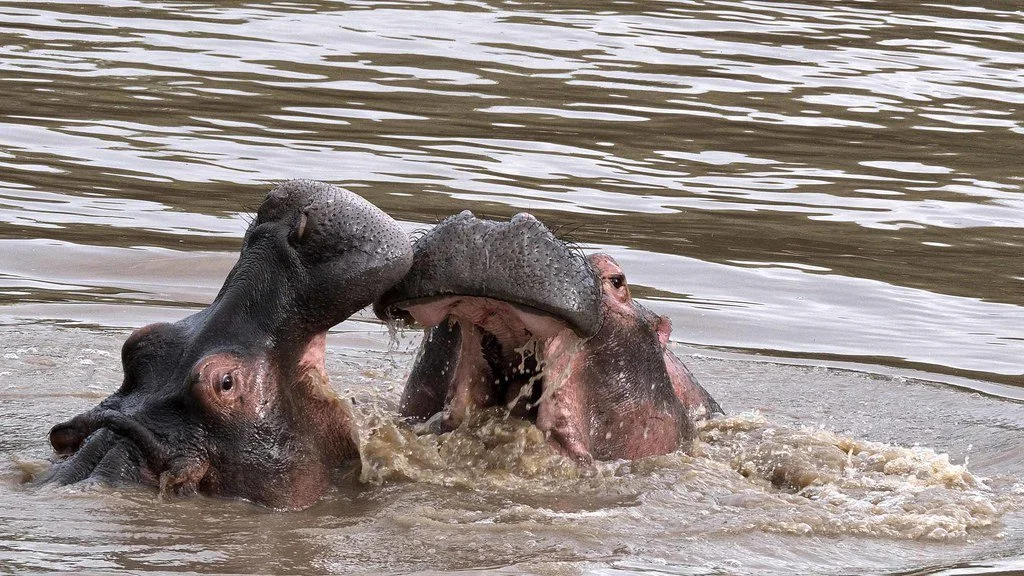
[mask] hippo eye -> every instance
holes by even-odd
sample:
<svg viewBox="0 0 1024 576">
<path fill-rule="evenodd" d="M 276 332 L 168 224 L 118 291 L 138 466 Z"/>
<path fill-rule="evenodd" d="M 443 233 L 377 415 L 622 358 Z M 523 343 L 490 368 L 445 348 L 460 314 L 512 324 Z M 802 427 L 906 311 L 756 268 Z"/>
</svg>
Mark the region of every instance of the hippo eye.
<svg viewBox="0 0 1024 576">
<path fill-rule="evenodd" d="M 229 391 L 233 386 L 233 380 L 232 375 L 229 373 L 223 375 L 220 382 L 220 387 L 222 391 Z"/>
<path fill-rule="evenodd" d="M 610 282 L 615 289 L 621 289 L 625 284 L 625 277 L 622 275 L 614 275 L 609 278 Z"/>
</svg>

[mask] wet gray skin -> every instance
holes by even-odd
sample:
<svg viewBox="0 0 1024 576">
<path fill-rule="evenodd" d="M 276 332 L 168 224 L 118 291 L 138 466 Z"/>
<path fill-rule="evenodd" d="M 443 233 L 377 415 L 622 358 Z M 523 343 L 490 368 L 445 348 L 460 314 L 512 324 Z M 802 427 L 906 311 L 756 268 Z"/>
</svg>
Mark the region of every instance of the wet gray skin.
<svg viewBox="0 0 1024 576">
<path fill-rule="evenodd" d="M 304 508 L 319 499 L 335 473 L 357 454 L 351 408 L 331 391 L 324 368 L 325 331 L 373 301 L 407 272 L 413 259 L 407 237 L 389 216 L 353 193 L 320 182 L 299 180 L 283 183 L 270 191 L 245 235 L 240 256 L 212 305 L 175 323 L 154 324 L 136 330 L 125 342 L 122 351 L 124 379 L 120 389 L 91 410 L 53 427 L 49 438 L 56 452 L 64 457 L 40 481 L 67 484 L 88 480 L 111 483 L 134 482 L 157 486 L 164 492 L 245 498 L 275 508 Z"/>
<path fill-rule="evenodd" d="M 672 324 L 632 300 L 623 271 L 610 256 L 599 254 L 586 257 L 565 243 L 529 214 L 519 214 L 506 223 L 480 220 L 467 211 L 443 221 L 414 243 L 414 263 L 407 276 L 375 302 L 374 310 L 381 319 L 419 324 L 427 330 L 402 396 L 401 415 L 426 423 L 434 431 L 456 428 L 473 413 L 492 406 L 504 406 L 514 415 L 534 421 L 557 450 L 584 463 L 596 459 L 637 458 L 686 448 L 694 436 L 694 420 L 723 411 L 667 347 Z"/>
<path fill-rule="evenodd" d="M 600 290 L 593 273 L 581 255 L 556 238 L 544 225 L 531 215 L 522 213 L 503 223 L 478 219 L 468 210 L 446 219 L 415 241 L 415 263 L 407 275 L 375 304 L 376 312 L 386 318 L 410 318 L 408 310 L 393 303 L 411 304 L 451 296 L 480 296 L 518 306 L 527 311 L 549 315 L 571 325 L 581 336 L 592 336 L 600 327 L 599 303 Z"/>
</svg>

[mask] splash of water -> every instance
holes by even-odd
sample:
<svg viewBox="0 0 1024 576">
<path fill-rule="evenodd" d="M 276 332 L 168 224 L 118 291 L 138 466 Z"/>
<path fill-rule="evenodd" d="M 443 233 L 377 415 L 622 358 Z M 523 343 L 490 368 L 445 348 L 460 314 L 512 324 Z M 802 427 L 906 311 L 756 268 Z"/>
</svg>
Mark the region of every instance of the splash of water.
<svg viewBox="0 0 1024 576">
<path fill-rule="evenodd" d="M 582 468 L 553 451 L 539 429 L 496 408 L 475 414 L 454 431 L 438 435 L 416 433 L 393 420 L 377 419 L 362 442 L 362 481 L 376 485 L 392 482 L 417 482 L 502 493 L 517 499 L 560 492 L 583 496 L 612 495 L 634 499 L 657 510 L 674 510 L 696 532 L 765 532 L 816 535 L 858 535 L 904 539 L 961 540 L 976 534 L 997 532 L 1002 514 L 1024 502 L 1023 496 L 995 492 L 961 465 L 951 463 L 948 456 L 927 448 L 908 448 L 852 439 L 821 429 L 784 426 L 752 413 L 704 422 L 694 454 L 675 453 L 636 461 L 603 462 Z"/>
</svg>

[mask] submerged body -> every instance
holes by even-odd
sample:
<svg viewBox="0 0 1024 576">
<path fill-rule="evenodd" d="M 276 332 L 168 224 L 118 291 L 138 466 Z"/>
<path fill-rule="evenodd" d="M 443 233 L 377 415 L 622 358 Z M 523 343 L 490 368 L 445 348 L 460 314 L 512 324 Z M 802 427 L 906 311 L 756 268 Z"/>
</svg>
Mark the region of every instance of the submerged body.
<svg viewBox="0 0 1024 576">
<path fill-rule="evenodd" d="M 637 458 L 670 452 L 694 440 L 694 420 L 722 410 L 667 347 L 672 324 L 633 301 L 621 269 L 610 256 L 599 254 L 586 258 L 558 239 L 534 217 L 521 213 L 507 223 L 483 221 L 466 212 L 443 221 L 414 244 L 414 264 L 406 277 L 375 303 L 375 310 L 381 318 L 414 321 L 428 330 L 402 395 L 400 410 L 405 416 L 428 421 L 436 430 L 458 427 L 474 411 L 502 404 L 513 414 L 534 421 L 557 450 L 582 462 L 598 459 Z"/>
<path fill-rule="evenodd" d="M 330 185 L 311 181 L 292 181 L 277 186 L 268 195 L 246 233 L 239 258 L 214 301 L 206 309 L 174 323 L 153 324 L 134 331 L 122 348 L 124 379 L 120 389 L 91 410 L 52 428 L 49 439 L 57 453 L 67 457 L 51 468 L 41 481 L 68 484 L 88 479 L 113 483 L 127 481 L 159 486 L 162 491 L 239 497 L 276 508 L 302 508 L 316 501 L 327 488 L 335 470 L 357 455 L 355 429 L 350 407 L 331 390 L 324 367 L 325 331 L 372 301 L 407 272 L 412 260 L 408 239 L 391 218 L 358 196 Z"/>
</svg>

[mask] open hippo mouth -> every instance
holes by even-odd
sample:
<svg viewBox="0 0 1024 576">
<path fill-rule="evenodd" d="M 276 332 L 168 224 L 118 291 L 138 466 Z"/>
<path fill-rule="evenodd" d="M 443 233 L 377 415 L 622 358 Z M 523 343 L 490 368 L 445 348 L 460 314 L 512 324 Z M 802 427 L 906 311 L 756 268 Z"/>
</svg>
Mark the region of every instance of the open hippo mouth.
<svg viewBox="0 0 1024 576">
<path fill-rule="evenodd" d="M 381 319 L 419 324 L 427 330 L 401 399 L 401 414 L 428 422 L 435 431 L 456 428 L 474 411 L 493 406 L 505 406 L 511 414 L 535 421 L 555 448 L 577 460 L 635 458 L 672 451 L 694 436 L 693 416 L 721 410 L 666 347 L 672 324 L 632 301 L 623 272 L 609 255 L 585 257 L 559 239 L 529 214 L 519 214 L 506 223 L 480 220 L 467 211 L 446 219 L 415 242 L 413 265 L 406 277 L 375 302 L 374 310 Z"/>
<path fill-rule="evenodd" d="M 110 483 L 129 481 L 159 486 L 164 491 L 239 497 L 277 508 L 302 508 L 315 502 L 327 488 L 334 472 L 357 453 L 350 407 L 330 390 L 324 364 L 326 331 L 373 301 L 407 272 L 413 259 L 407 237 L 393 220 L 360 197 L 331 185 L 312 181 L 290 181 L 272 189 L 245 234 L 240 256 L 212 305 L 173 324 L 153 324 L 134 331 L 122 348 L 124 380 L 120 388 L 93 409 L 51 428 L 50 441 L 57 453 L 65 456 L 40 481 L 68 484 L 88 479 Z"/>
</svg>

